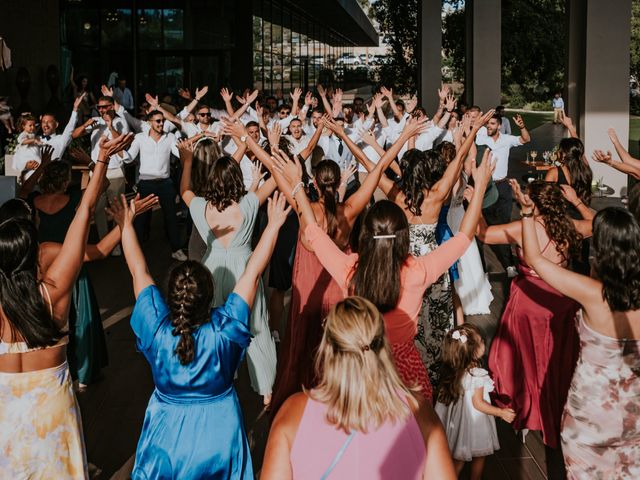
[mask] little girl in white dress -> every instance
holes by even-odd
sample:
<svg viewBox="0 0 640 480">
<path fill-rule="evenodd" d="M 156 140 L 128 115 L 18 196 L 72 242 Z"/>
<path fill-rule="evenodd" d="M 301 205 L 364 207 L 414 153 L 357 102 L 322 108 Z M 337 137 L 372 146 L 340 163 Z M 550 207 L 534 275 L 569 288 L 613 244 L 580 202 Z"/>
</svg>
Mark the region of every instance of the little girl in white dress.
<svg viewBox="0 0 640 480">
<path fill-rule="evenodd" d="M 471 461 L 471 480 L 481 480 L 485 457 L 492 454 L 500 448 L 498 440 L 494 417 L 499 417 L 509 423 L 513 421 L 516 413 L 511 409 L 504 409 L 492 406 L 488 395 L 495 387 L 486 369 L 478 367 L 485 350 L 484 342 L 476 326 L 469 324 L 463 324 L 449 331 L 445 336 L 442 357 L 443 363 L 435 410 L 444 426 L 450 450 L 452 454 L 458 475 L 466 462 Z"/>
</svg>

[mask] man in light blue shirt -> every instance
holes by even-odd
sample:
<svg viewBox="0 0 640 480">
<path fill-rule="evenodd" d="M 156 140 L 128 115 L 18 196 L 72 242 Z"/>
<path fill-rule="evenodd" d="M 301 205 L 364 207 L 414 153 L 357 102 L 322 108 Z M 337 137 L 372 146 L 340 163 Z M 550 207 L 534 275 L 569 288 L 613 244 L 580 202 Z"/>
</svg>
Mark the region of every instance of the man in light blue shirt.
<svg viewBox="0 0 640 480">
<path fill-rule="evenodd" d="M 564 102 L 561 95 L 561 92 L 556 92 L 552 101 L 553 108 L 554 114 L 554 119 L 553 123 L 556 124 L 562 123 L 562 120 L 564 116 Z"/>
</svg>

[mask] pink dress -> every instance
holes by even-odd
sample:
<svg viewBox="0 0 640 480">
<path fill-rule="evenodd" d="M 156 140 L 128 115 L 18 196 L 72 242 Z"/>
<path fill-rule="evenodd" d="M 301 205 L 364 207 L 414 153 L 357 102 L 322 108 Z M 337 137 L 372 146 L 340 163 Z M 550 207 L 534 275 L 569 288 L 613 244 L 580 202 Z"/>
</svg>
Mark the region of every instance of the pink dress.
<svg viewBox="0 0 640 480">
<path fill-rule="evenodd" d="M 603 335 L 593 330 L 584 322 L 582 315 L 578 315 L 578 329 L 581 346 L 580 356 L 571 383 L 562 421 L 562 447 L 568 478 L 573 479 L 640 479 L 640 340 L 621 340 Z"/>
<path fill-rule="evenodd" d="M 415 417 L 411 414 L 406 420 L 386 423 L 376 430 L 366 433 L 356 432 L 328 477 L 332 479 L 422 479 L 426 455 L 426 450 L 423 437 Z M 294 479 L 319 479 L 330 467 L 350 436 L 326 421 L 326 406 L 309 398 L 307 402 L 291 451 L 290 458 Z"/>
<path fill-rule="evenodd" d="M 455 237 L 444 243 L 435 250 L 422 257 L 408 257 L 400 273 L 401 290 L 396 308 L 384 314 L 385 332 L 392 348 L 396 367 L 402 381 L 409 387 L 420 386 L 425 397 L 432 400 L 432 390 L 425 366 L 414 343 L 424 292 L 432 284 L 465 252 L 470 243 L 470 239 L 460 232 Z M 358 255 L 343 253 L 318 225 L 308 225 L 305 231 L 306 238 L 312 246 L 320 262 L 334 279 L 343 291 L 343 295 L 347 296 L 351 277 L 355 269 Z"/>
</svg>

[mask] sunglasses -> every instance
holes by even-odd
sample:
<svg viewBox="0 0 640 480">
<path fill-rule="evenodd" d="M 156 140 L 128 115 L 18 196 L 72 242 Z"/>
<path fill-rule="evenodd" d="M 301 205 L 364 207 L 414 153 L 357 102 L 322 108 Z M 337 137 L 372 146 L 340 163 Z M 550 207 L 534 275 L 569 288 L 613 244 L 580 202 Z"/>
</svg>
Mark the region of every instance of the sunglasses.
<svg viewBox="0 0 640 480">
<path fill-rule="evenodd" d="M 162 119 L 155 119 L 157 120 L 152 120 L 153 123 L 162 124 L 164 123 L 164 120 Z"/>
<path fill-rule="evenodd" d="M 111 104 L 107 104 L 99 105 L 99 104 L 95 107 L 98 109 L 107 109 L 111 107 L 113 106 Z"/>
<path fill-rule="evenodd" d="M 284 115 L 289 115 L 290 113 L 290 111 L 284 110 L 279 112 L 281 113 L 279 114 Z"/>
<path fill-rule="evenodd" d="M 198 113 L 198 116 L 206 117 L 210 117 L 211 115 L 211 113 L 210 112 L 207 112 L 203 113 Z"/>
</svg>

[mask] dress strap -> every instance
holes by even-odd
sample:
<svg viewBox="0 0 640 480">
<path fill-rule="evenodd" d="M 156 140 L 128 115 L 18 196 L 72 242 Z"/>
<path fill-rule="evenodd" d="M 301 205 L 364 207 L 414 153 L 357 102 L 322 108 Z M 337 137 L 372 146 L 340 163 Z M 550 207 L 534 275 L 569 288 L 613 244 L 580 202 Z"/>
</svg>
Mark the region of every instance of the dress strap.
<svg viewBox="0 0 640 480">
<path fill-rule="evenodd" d="M 348 447 L 356 433 L 355 431 L 352 431 L 345 441 L 341 448 L 336 455 L 333 460 L 331 464 L 322 476 L 320 480 L 326 480 L 331 472 L 337 465 L 341 459 Z"/>
<path fill-rule="evenodd" d="M 48 304 L 50 316 L 53 320 L 53 306 L 49 291 L 46 285 L 46 284 L 41 282 L 40 284 L 41 292 L 46 299 L 46 303 Z"/>
</svg>

